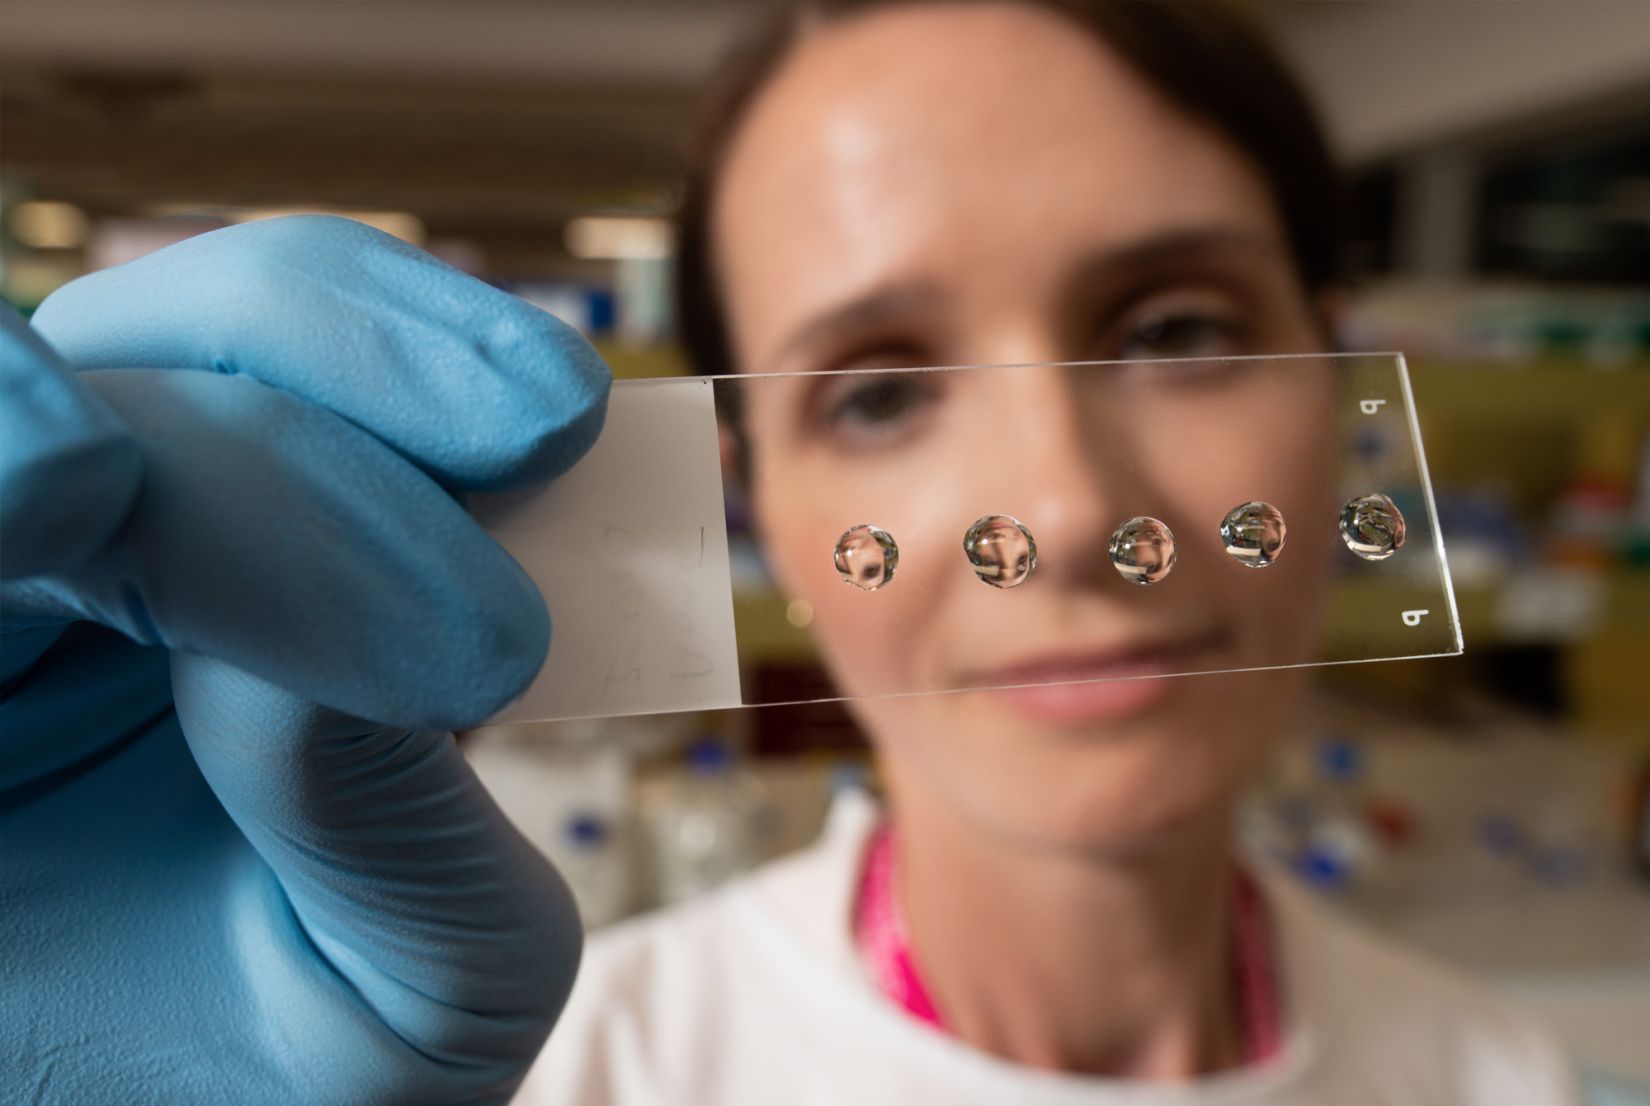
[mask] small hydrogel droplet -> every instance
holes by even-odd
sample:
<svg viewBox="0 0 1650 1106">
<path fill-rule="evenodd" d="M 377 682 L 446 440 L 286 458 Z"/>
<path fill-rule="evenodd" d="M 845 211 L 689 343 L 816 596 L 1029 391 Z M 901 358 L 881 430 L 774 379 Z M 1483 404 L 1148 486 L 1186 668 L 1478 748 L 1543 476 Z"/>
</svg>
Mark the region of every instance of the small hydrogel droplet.
<svg viewBox="0 0 1650 1106">
<path fill-rule="evenodd" d="M 1014 588 L 1024 583 L 1036 567 L 1037 559 L 1036 545 L 1029 531 L 1017 520 L 1007 515 L 990 515 L 978 519 L 966 532 L 963 544 L 965 552 L 979 579 L 997 588 Z"/>
<path fill-rule="evenodd" d="M 834 551 L 834 565 L 844 581 L 866 591 L 874 591 L 890 582 L 894 577 L 899 561 L 899 552 L 893 537 L 886 531 L 874 525 L 866 524 L 850 528 L 839 538 Z"/>
<path fill-rule="evenodd" d="M 1160 582 L 1171 572 L 1176 562 L 1175 538 L 1169 528 L 1162 521 L 1149 517 L 1141 516 L 1130 519 L 1117 528 L 1112 537 L 1109 548 L 1111 560 L 1119 573 L 1127 581 L 1141 585 L 1150 585 Z"/>
<path fill-rule="evenodd" d="M 1339 529 L 1343 540 L 1349 549 L 1360 558 L 1371 561 L 1384 560 L 1391 556 L 1403 545 L 1405 538 L 1405 521 L 1400 511 L 1390 498 L 1381 494 L 1370 494 L 1353 498 L 1344 506 L 1340 516 Z"/>
<path fill-rule="evenodd" d="M 1249 567 L 1267 567 L 1275 562 L 1286 541 L 1286 525 L 1282 513 L 1271 504 L 1261 501 L 1251 501 L 1233 508 L 1223 519 L 1220 526 L 1220 535 L 1226 552 L 1239 563 Z"/>
</svg>

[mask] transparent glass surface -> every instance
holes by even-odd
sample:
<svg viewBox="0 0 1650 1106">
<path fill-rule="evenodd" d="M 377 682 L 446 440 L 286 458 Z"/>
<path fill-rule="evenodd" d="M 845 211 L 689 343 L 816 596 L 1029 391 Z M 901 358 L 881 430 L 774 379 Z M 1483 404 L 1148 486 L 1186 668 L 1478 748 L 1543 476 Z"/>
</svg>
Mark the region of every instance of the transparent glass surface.
<svg viewBox="0 0 1650 1106">
<path fill-rule="evenodd" d="M 992 694 L 992 689 L 1170 677 L 1458 654 L 1463 644 L 1404 362 L 1396 353 L 935 368 L 618 381 L 596 448 L 568 474 L 541 490 L 474 497 L 471 511 L 531 574 L 547 601 L 554 627 L 549 658 L 534 687 L 500 719 L 539 720 L 937 693 Z M 1172 531 L 1173 569 L 1146 588 L 1113 563 L 1118 528 L 1143 517 Z M 1404 543 L 1385 559 L 1369 560 L 1351 547 L 1341 524 L 1348 503 L 1384 495 L 1402 515 Z M 872 527 L 897 545 L 897 569 L 870 590 L 845 579 L 840 542 L 858 527 Z M 1024 529 L 998 527 L 984 546 L 975 525 L 997 515 Z M 874 543 L 850 550 L 851 567 L 888 555 Z M 1275 510 L 1288 534 L 1280 545 L 1275 520 L 1256 517 L 1255 504 Z M 815 667 L 826 681 L 776 678 Z M 1148 562 L 1162 548 L 1141 545 L 1135 559 Z M 1266 556 L 1233 554 L 1266 544 Z"/>
</svg>

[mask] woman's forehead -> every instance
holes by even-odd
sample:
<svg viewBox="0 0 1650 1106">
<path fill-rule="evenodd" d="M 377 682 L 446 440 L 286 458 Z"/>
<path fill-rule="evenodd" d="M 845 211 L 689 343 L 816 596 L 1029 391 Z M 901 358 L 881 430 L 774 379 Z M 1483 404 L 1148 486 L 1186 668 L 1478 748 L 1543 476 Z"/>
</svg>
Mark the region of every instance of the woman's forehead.
<svg viewBox="0 0 1650 1106">
<path fill-rule="evenodd" d="M 713 213 L 717 253 L 736 342 L 745 358 L 758 357 L 810 311 L 861 293 L 880 281 L 990 270 L 1022 281 L 1062 264 L 1061 250 L 1089 252 L 1165 234 L 1212 227 L 1261 234 L 1281 233 L 1256 170 L 1215 132 L 1179 112 L 1108 48 L 1064 17 L 1027 4 L 911 4 L 849 19 L 807 37 L 758 96 L 728 151 Z"/>
</svg>

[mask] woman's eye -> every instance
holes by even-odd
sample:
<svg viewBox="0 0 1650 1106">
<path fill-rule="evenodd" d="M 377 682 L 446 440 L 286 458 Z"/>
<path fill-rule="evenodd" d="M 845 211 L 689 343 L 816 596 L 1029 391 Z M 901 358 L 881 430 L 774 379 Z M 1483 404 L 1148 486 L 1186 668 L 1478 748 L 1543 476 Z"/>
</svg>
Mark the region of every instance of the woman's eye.
<svg viewBox="0 0 1650 1106">
<path fill-rule="evenodd" d="M 908 378 L 892 374 L 872 377 L 864 383 L 855 385 L 831 407 L 827 418 L 834 423 L 848 422 L 865 425 L 882 424 L 898 420 L 914 411 L 924 399 L 922 390 Z"/>
<path fill-rule="evenodd" d="M 901 373 L 876 373 L 858 377 L 846 377 L 838 394 L 825 396 L 821 405 L 823 424 L 829 432 L 849 439 L 857 444 L 879 444 L 901 436 L 918 422 L 934 399 L 933 390 L 917 379 Z"/>
<path fill-rule="evenodd" d="M 1222 356 L 1238 352 L 1240 335 L 1238 326 L 1229 318 L 1204 312 L 1175 312 L 1148 317 L 1135 325 L 1123 340 L 1120 356 L 1125 359 L 1146 359 Z"/>
</svg>

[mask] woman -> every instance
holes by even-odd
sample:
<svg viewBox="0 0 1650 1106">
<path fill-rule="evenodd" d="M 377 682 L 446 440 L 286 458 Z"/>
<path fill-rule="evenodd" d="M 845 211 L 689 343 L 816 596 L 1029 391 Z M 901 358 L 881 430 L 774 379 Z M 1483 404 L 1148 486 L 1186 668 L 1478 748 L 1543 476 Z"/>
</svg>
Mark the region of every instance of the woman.
<svg viewBox="0 0 1650 1106">
<path fill-rule="evenodd" d="M 1332 920 L 1281 883 L 1234 860 L 1231 809 L 1299 694 L 1299 676 L 1278 672 L 855 701 L 889 785 L 885 812 L 859 799 L 839 805 L 820 845 L 705 899 L 595 939 L 567 1012 L 521 1094 L 529 1103 L 1552 1103 L 1570 1100 L 1568 1070 L 1550 1040 L 1465 982 Z M 1333 173 L 1308 109 L 1255 35 L 1223 8 L 900 1 L 816 7 L 790 18 L 737 69 L 709 132 L 681 225 L 683 328 L 703 371 L 778 371 L 1308 352 L 1330 347 L 1334 305 Z M 1248 376 L 1135 381 L 1101 397 L 1077 373 L 1027 370 L 932 378 L 828 378 L 825 388 L 755 388 L 743 415 L 743 453 L 758 530 L 783 588 L 815 604 L 815 635 L 840 685 L 851 695 L 893 685 L 1001 684 L 1154 672 L 1257 655 L 1227 596 L 1117 588 L 1105 547 L 1115 522 L 1162 505 L 1210 520 L 1238 501 L 1207 491 L 1165 435 L 1194 439 L 1259 394 Z M 963 485 L 1032 526 L 1042 563 L 1023 595 L 979 586 L 922 503 Z M 908 518 L 898 577 L 870 606 L 822 568 L 821 528 Z M 1252 468 L 1303 501 L 1316 499 L 1322 372 L 1263 399 L 1295 406 Z M 875 494 L 889 515 L 846 517 Z M 1144 432 L 1117 413 L 1162 420 Z"/>
</svg>

